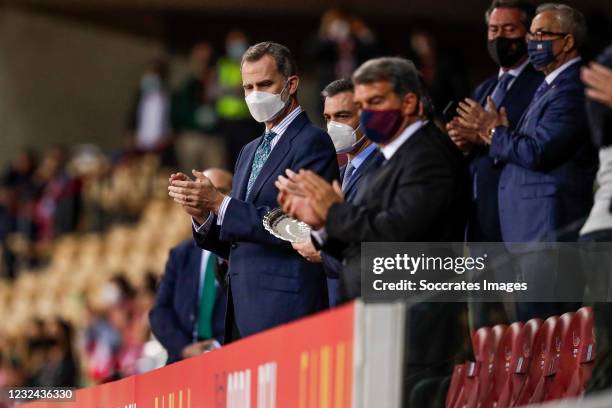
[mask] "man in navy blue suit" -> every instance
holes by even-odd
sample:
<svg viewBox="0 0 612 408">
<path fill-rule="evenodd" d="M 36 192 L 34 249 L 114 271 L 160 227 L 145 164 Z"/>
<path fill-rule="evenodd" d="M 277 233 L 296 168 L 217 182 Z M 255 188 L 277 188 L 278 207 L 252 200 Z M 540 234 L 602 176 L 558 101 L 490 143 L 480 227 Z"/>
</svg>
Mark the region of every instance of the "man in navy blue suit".
<svg viewBox="0 0 612 408">
<path fill-rule="evenodd" d="M 508 115 L 509 127 L 514 129 L 531 101 L 535 91 L 543 80 L 543 75 L 529 64 L 525 37 L 534 15 L 535 9 L 531 3 L 523 0 L 494 0 L 485 14 L 488 37 L 487 47 L 490 57 L 499 66 L 498 73 L 487 79 L 476 88 L 470 101 L 474 101 L 482 106 L 486 106 L 487 98 L 491 98 L 494 104 L 505 109 Z M 468 242 L 502 242 L 498 199 L 499 179 L 504 163 L 494 160 L 489 155 L 489 148 L 474 130 L 469 129 L 462 125 L 460 117 L 456 117 L 446 125 L 450 137 L 464 152 L 469 164 L 471 180 L 470 208 L 466 236 Z M 503 316 L 504 312 L 500 304 L 469 302 L 470 320 L 473 328 L 502 323 L 505 319 L 492 319 L 493 316 Z M 495 271 L 496 278 L 503 282 L 508 275 L 506 268 L 499 265 Z M 514 314 L 514 308 L 506 307 L 505 313 L 510 321 Z M 503 249 L 497 254 L 490 253 L 493 248 L 489 248 L 487 256 L 504 256 Z M 481 248 L 475 244 L 470 246 L 471 250 L 479 252 Z"/>
<path fill-rule="evenodd" d="M 295 252 L 289 243 L 276 238 L 264 229 L 262 220 L 266 213 L 277 206 L 275 179 L 287 169 L 308 168 L 330 181 L 338 178 L 338 169 L 334 146 L 327 133 L 312 124 L 298 103 L 297 95 L 299 80 L 294 59 L 287 48 L 277 43 L 263 42 L 250 47 L 243 56 L 241 70 L 246 102 L 254 119 L 265 124 L 265 133 L 242 148 L 237 161 L 231 195 L 225 195 L 217 191 L 206 177 L 194 170 L 195 181 L 182 173 L 170 175 L 169 193 L 193 218 L 195 239 L 199 246 L 229 261 L 229 314 L 234 316 L 230 339 L 247 336 L 319 311 L 329 306 L 325 275 L 321 265 L 310 263 Z"/>
<path fill-rule="evenodd" d="M 479 85 L 474 92 L 471 99 L 486 107 L 487 98 L 491 97 L 496 106 L 505 108 L 508 115 L 509 127 L 514 130 L 544 76 L 529 64 L 525 40 L 535 9 L 530 3 L 523 0 L 494 0 L 485 15 L 487 23 L 488 41 L 487 47 L 491 58 L 499 67 L 498 72 Z M 499 179 L 504 162 L 495 162 L 489 155 L 489 147 L 478 137 L 477 133 L 462 126 L 458 116 L 446 125 L 452 140 L 466 152 L 466 157 L 469 161 L 472 181 L 471 202 L 467 234 L 468 241 L 477 242 L 502 242 L 499 216 L 498 195 Z"/>
<path fill-rule="evenodd" d="M 340 180 L 345 200 L 349 202 L 353 201 L 366 175 L 378 169 L 384 160 L 384 156 L 380 153 L 375 144 L 365 137 L 359 125 L 359 112 L 354 101 L 354 87 L 352 81 L 348 79 L 340 79 L 329 83 L 321 93 L 324 100 L 324 117 L 327 124 L 327 129 L 337 153 L 341 154 L 346 153 L 348 158 L 348 163 L 340 169 Z M 302 242 L 294 243 L 293 247 L 304 257 L 311 262 L 322 262 L 328 278 L 327 281 L 330 307 L 336 306 L 337 300 L 338 279 L 342 268 L 341 260 L 324 251 L 315 248 L 311 239 Z"/>
<path fill-rule="evenodd" d="M 505 162 L 500 179 L 498 195 L 502 238 L 505 242 L 572 241 L 577 239 L 579 229 L 592 205 L 593 180 L 597 166 L 596 152 L 591 144 L 585 109 L 584 87 L 580 80 L 581 59 L 578 50 L 586 39 L 586 24 L 583 14 L 568 6 L 559 4 L 545 4 L 538 8 L 527 37 L 529 59 L 534 68 L 545 74 L 545 79 L 536 91 L 531 103 L 514 130 L 509 125 L 508 116 L 503 107 L 498 113 L 492 101 L 487 112 L 475 104 L 466 106 L 462 115 L 478 132 L 481 138 L 489 145 L 489 155 L 494 161 Z M 554 294 L 557 268 L 564 260 L 554 253 L 540 252 L 521 255 L 517 267 L 518 278 L 546 298 Z M 549 303 L 536 304 L 519 304 L 518 318 L 542 317 L 562 312 L 565 306 Z M 580 277 L 563 276 L 558 279 L 580 279 Z"/>
<path fill-rule="evenodd" d="M 172 249 L 156 297 L 155 303 L 149 315 L 151 328 L 156 337 L 168 352 L 167 364 L 198 355 L 214 346 L 215 341 L 222 345 L 224 339 L 226 298 L 223 282 L 227 267 L 226 263 L 208 251 L 200 249 L 193 240 L 188 239 Z M 209 169 L 205 173 L 219 190 L 226 193 L 231 189 L 232 177 L 230 173 L 221 169 Z"/>
</svg>

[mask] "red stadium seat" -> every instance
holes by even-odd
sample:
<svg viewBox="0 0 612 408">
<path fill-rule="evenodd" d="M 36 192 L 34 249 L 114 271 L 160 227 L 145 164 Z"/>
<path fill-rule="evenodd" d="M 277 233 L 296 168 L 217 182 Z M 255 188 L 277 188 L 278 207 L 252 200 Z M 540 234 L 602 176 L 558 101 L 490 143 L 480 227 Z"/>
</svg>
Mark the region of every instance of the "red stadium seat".
<svg viewBox="0 0 612 408">
<path fill-rule="evenodd" d="M 566 313 L 560 317 L 556 316 L 550 317 L 545 321 L 536 335 L 533 346 L 533 356 L 529 368 L 528 376 L 516 402 L 517 406 L 540 402 L 544 400 L 552 384 L 554 377 L 557 372 L 558 362 L 561 352 L 561 347 L 562 341 L 569 329 L 573 315 L 573 313 Z"/>
<path fill-rule="evenodd" d="M 458 364 L 454 366 L 447 394 L 445 405 L 446 408 L 454 407 L 457 399 L 461 398 L 461 394 L 464 389 L 465 372 L 469 363 L 464 363 L 462 364 Z"/>
<path fill-rule="evenodd" d="M 453 390 L 455 393 L 450 399 L 453 404 L 446 407 L 463 407 L 467 408 L 478 407 L 489 391 L 489 389 L 495 366 L 495 354 L 498 346 L 503 336 L 507 326 L 503 325 L 497 325 L 492 328 L 484 327 L 477 330 L 472 337 L 472 344 L 476 362 L 467 362 L 464 366 L 464 376 L 462 384 L 459 385 L 459 390 Z"/>
<path fill-rule="evenodd" d="M 526 379 L 529 365 L 531 359 L 533 342 L 536 334 L 543 322 L 538 319 L 533 319 L 525 324 L 518 322 L 514 323 L 508 327 L 500 344 L 497 350 L 496 356 L 495 371 L 493 378 L 493 383 L 489 393 L 483 404 L 483 407 L 504 407 L 513 406 Z"/>
<path fill-rule="evenodd" d="M 595 356 L 595 340 L 593 330 L 593 313 L 591 307 L 583 307 L 574 314 L 569 329 L 563 338 L 561 353 L 558 363 L 557 373 L 551 386 L 545 398 L 547 400 L 575 397 L 582 395 L 586 384 L 591 375 L 593 365 Z"/>
</svg>

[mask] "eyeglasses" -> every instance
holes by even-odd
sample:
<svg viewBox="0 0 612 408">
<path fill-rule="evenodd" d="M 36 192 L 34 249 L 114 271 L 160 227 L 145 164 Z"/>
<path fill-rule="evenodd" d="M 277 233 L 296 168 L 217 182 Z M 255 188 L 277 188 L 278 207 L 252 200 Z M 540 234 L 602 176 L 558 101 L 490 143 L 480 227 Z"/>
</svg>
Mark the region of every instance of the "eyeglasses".
<svg viewBox="0 0 612 408">
<path fill-rule="evenodd" d="M 545 37 L 555 37 L 553 36 L 562 37 L 563 37 L 569 34 L 568 33 L 560 32 L 556 32 L 541 30 L 539 30 L 534 33 L 529 31 L 526 35 L 526 39 L 529 41 L 536 40 L 536 41 L 540 41 Z"/>
</svg>

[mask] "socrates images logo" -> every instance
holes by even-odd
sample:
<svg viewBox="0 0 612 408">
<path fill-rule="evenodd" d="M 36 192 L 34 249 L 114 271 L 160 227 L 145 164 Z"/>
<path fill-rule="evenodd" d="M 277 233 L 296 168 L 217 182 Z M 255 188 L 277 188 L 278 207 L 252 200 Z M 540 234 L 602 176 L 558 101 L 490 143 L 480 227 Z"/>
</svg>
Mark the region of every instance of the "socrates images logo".
<svg viewBox="0 0 612 408">
<path fill-rule="evenodd" d="M 251 408 L 251 369 L 246 369 L 241 371 L 236 371 L 229 374 L 227 378 L 227 389 L 226 408 Z M 269 362 L 258 366 L 257 371 L 257 408 L 276 408 L 277 371 L 277 362 Z"/>
</svg>

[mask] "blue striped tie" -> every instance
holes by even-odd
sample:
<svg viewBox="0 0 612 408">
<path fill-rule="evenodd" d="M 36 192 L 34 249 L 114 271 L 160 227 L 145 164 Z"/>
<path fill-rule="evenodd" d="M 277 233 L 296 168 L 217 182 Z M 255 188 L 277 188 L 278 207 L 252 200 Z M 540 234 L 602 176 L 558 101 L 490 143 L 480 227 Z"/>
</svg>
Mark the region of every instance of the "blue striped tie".
<svg viewBox="0 0 612 408">
<path fill-rule="evenodd" d="M 248 197 L 252 187 L 271 152 L 272 148 L 272 141 L 277 134 L 271 131 L 266 131 L 262 142 L 257 149 L 254 158 L 252 165 L 251 173 L 248 182 L 247 188 L 247 192 L 246 196 Z"/>
</svg>

